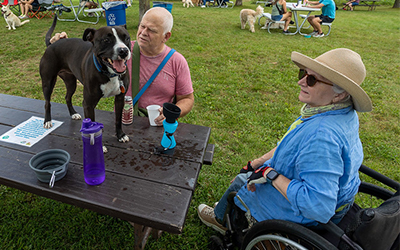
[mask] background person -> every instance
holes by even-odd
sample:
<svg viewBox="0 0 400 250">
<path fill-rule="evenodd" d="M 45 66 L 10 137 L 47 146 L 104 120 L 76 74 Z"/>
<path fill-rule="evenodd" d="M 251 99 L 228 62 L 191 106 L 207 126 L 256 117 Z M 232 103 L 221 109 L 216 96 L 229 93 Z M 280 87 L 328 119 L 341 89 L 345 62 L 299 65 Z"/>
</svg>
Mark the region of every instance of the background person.
<svg viewBox="0 0 400 250">
<path fill-rule="evenodd" d="M 286 2 L 285 0 L 277 0 L 272 3 L 271 19 L 275 21 L 285 21 L 285 23 L 283 31 L 284 34 L 290 34 L 289 30 L 288 32 L 288 27 L 290 23 L 291 19 L 292 13 L 287 11 Z M 260 29 L 267 29 L 267 27 L 268 23 L 266 21 L 266 24 Z"/>
<path fill-rule="evenodd" d="M 331 23 L 333 22 L 335 18 L 336 8 L 335 2 L 332 0 L 311 1 L 304 0 L 305 4 L 310 8 L 321 8 L 322 13 L 321 15 L 317 15 L 309 16 L 307 19 L 310 24 L 313 28 L 314 29 L 313 33 L 308 34 L 314 37 L 323 37 L 324 35 L 321 28 L 321 24 L 322 22 L 327 23 Z"/>
<path fill-rule="evenodd" d="M 33 4 L 34 0 L 20 0 L 19 2 L 21 14 L 19 17 L 20 19 L 24 19 L 28 18 L 28 13 L 32 8 L 32 2 Z"/>
<path fill-rule="evenodd" d="M 346 3 L 345 3 L 344 7 L 341 9 L 346 10 L 347 6 L 350 10 L 351 11 L 353 11 L 353 6 L 359 5 L 360 0 L 350 0 Z"/>
<path fill-rule="evenodd" d="M 337 224 L 352 205 L 360 183 L 358 170 L 363 160 L 363 150 L 359 135 L 359 122 L 357 112 L 367 112 L 372 110 L 372 103 L 368 96 L 360 86 L 366 75 L 365 67 L 358 53 L 348 49 L 338 48 L 327 52 L 314 59 L 296 52 L 292 52 L 292 60 L 300 69 L 298 84 L 300 88 L 299 99 L 304 105 L 301 110 L 301 115 L 290 127 L 277 146 L 259 158 L 252 160 L 241 170 L 217 204 L 214 209 L 204 204 L 198 206 L 198 215 L 203 223 L 224 234 L 226 230 L 225 226 L 221 224 L 227 205 L 227 198 L 230 192 L 239 191 L 234 199 L 235 206 L 243 214 L 246 210 L 237 197 L 240 196 L 250 210 L 251 214 L 256 221 L 275 219 L 285 220 L 309 226 L 326 223 L 331 219 Z"/>
</svg>

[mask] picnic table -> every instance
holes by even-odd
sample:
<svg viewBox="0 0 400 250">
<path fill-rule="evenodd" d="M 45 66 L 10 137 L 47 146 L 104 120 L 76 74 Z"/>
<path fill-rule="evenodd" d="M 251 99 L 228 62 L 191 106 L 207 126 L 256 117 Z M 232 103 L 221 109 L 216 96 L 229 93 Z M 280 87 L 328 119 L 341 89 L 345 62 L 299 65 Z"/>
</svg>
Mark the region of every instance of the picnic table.
<svg viewBox="0 0 400 250">
<path fill-rule="evenodd" d="M 104 156 L 106 169 L 106 180 L 99 186 L 90 186 L 85 183 L 83 173 L 83 156 L 80 130 L 82 121 L 71 120 L 65 104 L 52 103 L 52 119 L 63 122 L 60 126 L 31 147 L 0 141 L 0 184 L 32 193 L 69 204 L 128 221 L 134 225 L 135 235 L 135 249 L 144 249 L 148 236 L 152 233 L 156 238 L 163 231 L 175 234 L 182 233 L 191 200 L 203 162 L 207 159 L 209 165 L 212 160 L 213 148 L 208 145 L 211 129 L 203 126 L 180 123 L 174 134 L 177 144 L 173 155 L 158 155 L 153 153 L 155 147 L 160 145 L 164 127 L 151 127 L 147 117 L 135 117 L 132 125 L 122 127 L 125 133 L 130 137 L 130 141 L 126 143 L 119 143 L 115 135 L 114 120 L 114 112 L 96 110 L 97 122 L 104 123 L 103 136 L 103 145 L 107 147 L 108 151 Z M 0 94 L 0 136 L 33 116 L 44 117 L 44 101 L 8 95 Z M 55 183 L 52 189 L 48 183 L 39 182 L 28 163 L 31 157 L 37 153 L 52 148 L 64 149 L 71 155 L 71 159 L 66 176 Z M 84 114 L 81 107 L 75 107 L 78 113 Z"/>
<path fill-rule="evenodd" d="M 381 1 L 379 0 L 360 0 L 359 4 L 357 5 L 353 5 L 353 9 L 355 9 L 355 7 L 360 6 L 364 6 L 368 7 L 368 10 L 372 11 L 376 9 L 376 6 L 381 6 L 378 3 Z M 343 3 L 344 6 L 347 3 Z"/>
</svg>

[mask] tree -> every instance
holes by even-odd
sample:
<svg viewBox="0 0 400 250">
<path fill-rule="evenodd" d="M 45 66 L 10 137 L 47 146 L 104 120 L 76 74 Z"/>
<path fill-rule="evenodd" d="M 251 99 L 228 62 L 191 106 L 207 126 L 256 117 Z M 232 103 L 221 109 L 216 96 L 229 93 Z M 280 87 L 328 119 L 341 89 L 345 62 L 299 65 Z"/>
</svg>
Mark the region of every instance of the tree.
<svg viewBox="0 0 400 250">
<path fill-rule="evenodd" d="M 150 0 L 139 0 L 139 20 L 138 27 L 140 23 L 145 12 L 150 9 Z"/>
<path fill-rule="evenodd" d="M 393 7 L 394 8 L 400 8 L 400 0 L 395 0 Z"/>
</svg>

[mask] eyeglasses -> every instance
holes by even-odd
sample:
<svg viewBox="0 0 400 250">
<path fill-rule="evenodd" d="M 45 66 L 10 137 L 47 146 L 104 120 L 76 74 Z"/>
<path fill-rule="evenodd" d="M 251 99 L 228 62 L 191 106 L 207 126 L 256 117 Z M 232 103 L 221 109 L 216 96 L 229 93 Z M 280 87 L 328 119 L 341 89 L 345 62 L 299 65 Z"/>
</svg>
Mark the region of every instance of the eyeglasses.
<svg viewBox="0 0 400 250">
<path fill-rule="evenodd" d="M 308 86 L 311 87 L 312 87 L 317 83 L 315 82 L 319 82 L 332 86 L 334 85 L 331 83 L 325 82 L 315 78 L 313 75 L 309 75 L 307 71 L 303 69 L 300 69 L 299 72 L 299 80 L 305 78 L 303 77 L 307 77 L 306 81 Z"/>
</svg>

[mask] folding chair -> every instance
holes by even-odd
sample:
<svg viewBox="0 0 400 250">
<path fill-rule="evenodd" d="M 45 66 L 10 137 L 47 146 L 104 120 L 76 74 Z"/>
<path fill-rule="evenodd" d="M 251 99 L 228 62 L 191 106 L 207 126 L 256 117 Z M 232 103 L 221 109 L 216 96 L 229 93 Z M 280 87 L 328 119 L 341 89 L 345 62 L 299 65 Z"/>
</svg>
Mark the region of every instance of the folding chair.
<svg viewBox="0 0 400 250">
<path fill-rule="evenodd" d="M 5 5 L 9 5 L 10 10 L 12 10 L 14 14 L 16 14 L 18 16 L 21 14 L 20 9 L 20 7 L 18 3 L 18 0 L 14 0 L 8 1 L 10 0 L 6 0 L 2 3 L 0 3 L 1 6 Z"/>
<path fill-rule="evenodd" d="M 46 8 L 52 6 L 53 2 L 53 0 L 35 0 L 32 5 L 32 9 L 28 12 L 28 16 L 31 18 L 36 17 L 37 19 L 41 19 L 47 16 L 49 17 L 53 17 L 54 15 L 54 13 L 50 10 L 49 10 Z"/>
</svg>

